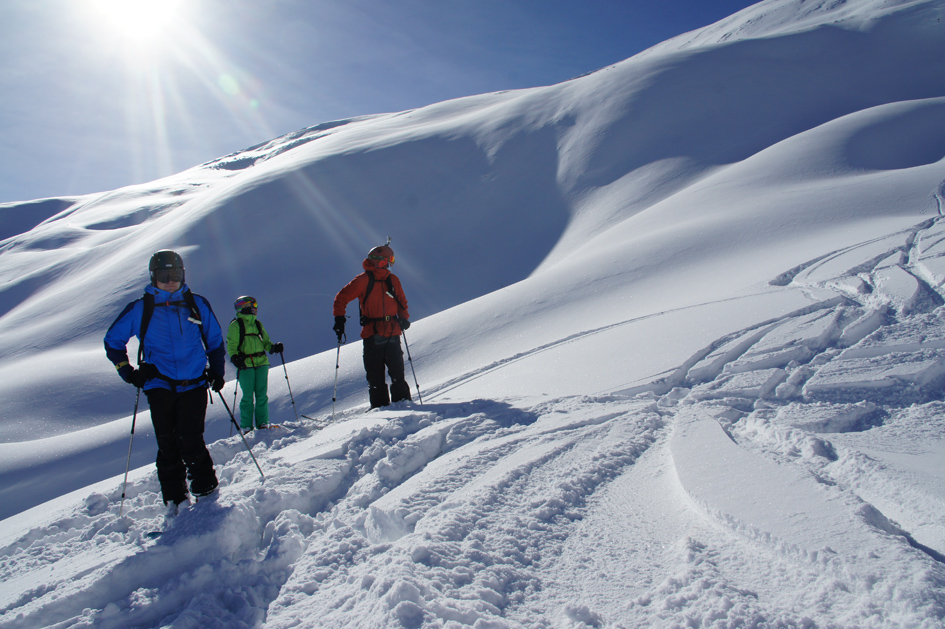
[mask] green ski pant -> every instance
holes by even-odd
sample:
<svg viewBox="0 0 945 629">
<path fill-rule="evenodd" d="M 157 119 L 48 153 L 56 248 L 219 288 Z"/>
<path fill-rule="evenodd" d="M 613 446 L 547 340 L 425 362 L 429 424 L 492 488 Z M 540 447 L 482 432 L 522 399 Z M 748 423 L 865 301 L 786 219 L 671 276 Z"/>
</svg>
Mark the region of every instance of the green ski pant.
<svg viewBox="0 0 945 629">
<path fill-rule="evenodd" d="M 240 370 L 238 379 L 242 394 L 242 398 L 240 402 L 240 420 L 241 428 L 245 430 L 252 429 L 255 415 L 255 428 L 269 425 L 268 392 L 268 377 L 269 365 L 252 367 Z"/>
</svg>

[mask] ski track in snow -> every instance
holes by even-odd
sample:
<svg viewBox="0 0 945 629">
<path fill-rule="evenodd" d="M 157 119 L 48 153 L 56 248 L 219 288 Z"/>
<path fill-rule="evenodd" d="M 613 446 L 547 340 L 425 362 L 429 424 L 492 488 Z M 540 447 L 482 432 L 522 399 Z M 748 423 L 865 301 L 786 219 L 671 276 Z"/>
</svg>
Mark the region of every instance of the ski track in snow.
<svg viewBox="0 0 945 629">
<path fill-rule="evenodd" d="M 267 626 L 343 626 L 350 618 L 372 618 L 384 626 L 570 627 L 629 626 L 939 626 L 945 612 L 944 480 L 922 469 L 921 459 L 945 455 L 945 405 L 936 398 L 945 377 L 945 322 L 937 289 L 945 278 L 945 228 L 937 220 L 818 258 L 775 279 L 771 284 L 810 292 L 814 306 L 722 337 L 670 374 L 648 384 L 597 396 L 551 399 L 524 409 L 500 400 L 440 401 L 458 380 L 430 390 L 427 404 L 402 403 L 377 412 L 346 411 L 333 423 L 305 421 L 248 437 L 268 479 L 263 483 L 237 435 L 211 445 L 221 481 L 220 496 L 186 508 L 156 541 L 146 537 L 164 518 L 155 473 L 144 467 L 131 477 L 123 517 L 117 517 L 121 485 L 106 481 L 83 500 L 67 502 L 46 525 L 6 532 L 0 542 L 0 627 Z M 884 450 L 886 436 L 913 435 L 908 453 Z M 597 332 L 592 330 L 534 350 L 539 353 Z M 765 495 L 771 485 L 783 488 L 782 496 Z"/>
</svg>

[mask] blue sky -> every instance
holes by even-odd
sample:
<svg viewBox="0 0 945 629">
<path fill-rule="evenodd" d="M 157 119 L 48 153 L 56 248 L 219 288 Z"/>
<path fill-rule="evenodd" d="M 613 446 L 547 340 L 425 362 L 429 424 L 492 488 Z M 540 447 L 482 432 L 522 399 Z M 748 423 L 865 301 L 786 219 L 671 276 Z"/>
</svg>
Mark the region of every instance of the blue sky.
<svg viewBox="0 0 945 629">
<path fill-rule="evenodd" d="M 323 122 L 361 115 L 404 110 L 467 95 L 552 84 L 616 63 L 677 34 L 710 24 L 754 3 L 748 0 L 573 0 L 3 0 L 0 9 L 0 165 L 0 203 L 97 192 L 156 179 L 295 130 Z"/>
</svg>

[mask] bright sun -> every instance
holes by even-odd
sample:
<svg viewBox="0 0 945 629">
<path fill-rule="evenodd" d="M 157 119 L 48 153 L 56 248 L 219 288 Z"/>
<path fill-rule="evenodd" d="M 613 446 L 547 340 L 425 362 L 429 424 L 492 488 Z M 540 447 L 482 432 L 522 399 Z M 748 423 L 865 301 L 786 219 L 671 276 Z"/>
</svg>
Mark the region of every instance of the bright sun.
<svg viewBox="0 0 945 629">
<path fill-rule="evenodd" d="M 147 43 L 161 35 L 179 16 L 182 0 L 94 0 L 94 4 L 99 13 L 99 20 L 116 32 L 137 43 Z"/>
</svg>

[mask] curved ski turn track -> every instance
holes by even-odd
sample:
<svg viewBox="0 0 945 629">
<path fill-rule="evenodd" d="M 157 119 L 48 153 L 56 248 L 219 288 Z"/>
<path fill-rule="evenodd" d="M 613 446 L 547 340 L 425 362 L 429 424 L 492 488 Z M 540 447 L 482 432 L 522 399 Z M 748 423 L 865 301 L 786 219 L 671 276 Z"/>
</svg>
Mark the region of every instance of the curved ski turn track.
<svg viewBox="0 0 945 629">
<path fill-rule="evenodd" d="M 153 470 L 144 467 L 133 474 L 124 517 L 116 517 L 121 485 L 113 479 L 17 518 L 0 540 L 0 627 L 309 627 L 314 626 L 473 627 L 940 627 L 945 613 L 945 481 L 929 462 L 945 456 L 945 406 L 939 396 L 945 376 L 945 319 L 938 287 L 945 278 L 945 227 L 936 220 L 813 260 L 773 279 L 772 286 L 808 292 L 814 306 L 721 337 L 667 376 L 633 388 L 589 397 L 456 401 L 444 399 L 461 381 L 431 387 L 426 405 L 407 403 L 376 412 L 346 411 L 331 425 L 308 421 L 249 437 L 268 478 L 263 484 L 237 436 L 211 444 L 221 477 L 221 496 L 186 508 L 157 540 L 146 535 L 161 523 L 163 511 Z"/>
</svg>

